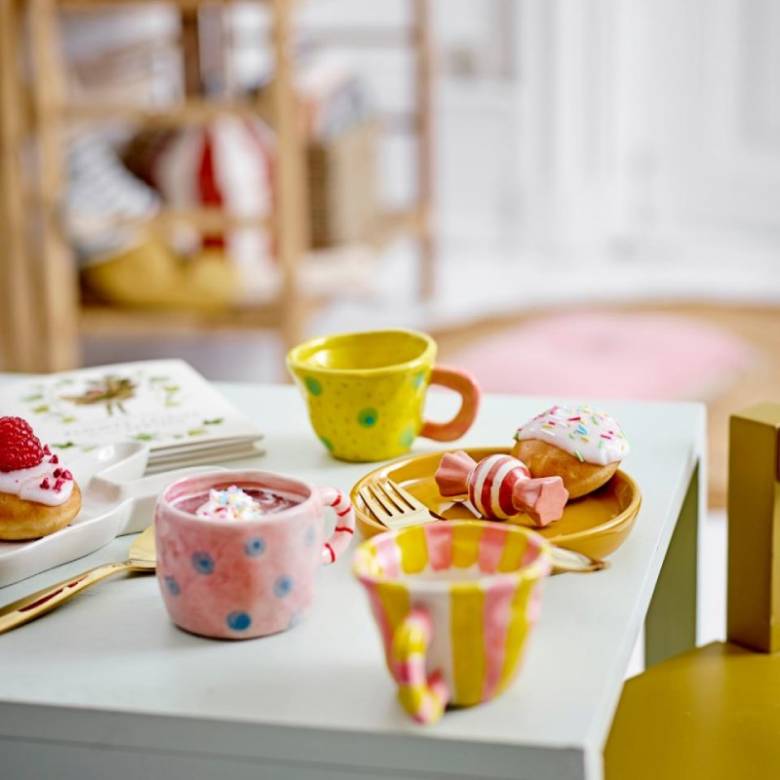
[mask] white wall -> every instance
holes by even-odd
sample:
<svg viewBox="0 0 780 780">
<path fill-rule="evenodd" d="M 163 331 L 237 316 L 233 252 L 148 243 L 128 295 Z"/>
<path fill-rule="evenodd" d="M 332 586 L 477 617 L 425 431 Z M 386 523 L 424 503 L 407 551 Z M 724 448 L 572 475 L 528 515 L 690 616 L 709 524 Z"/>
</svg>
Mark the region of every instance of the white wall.
<svg viewBox="0 0 780 780">
<path fill-rule="evenodd" d="M 774 0 L 656 0 L 652 3 L 627 0 L 626 27 L 636 46 L 624 52 L 635 78 L 633 91 L 624 95 L 626 103 L 625 152 L 642 197 L 653 204 L 654 218 L 663 226 L 695 225 L 703 229 L 780 230 L 780 4 Z"/>
</svg>

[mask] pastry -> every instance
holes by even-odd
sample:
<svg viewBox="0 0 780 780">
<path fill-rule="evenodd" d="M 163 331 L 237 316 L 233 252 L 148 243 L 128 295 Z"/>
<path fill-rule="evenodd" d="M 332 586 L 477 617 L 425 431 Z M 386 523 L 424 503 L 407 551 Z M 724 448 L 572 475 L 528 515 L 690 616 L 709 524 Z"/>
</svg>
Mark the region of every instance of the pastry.
<svg viewBox="0 0 780 780">
<path fill-rule="evenodd" d="M 629 446 L 618 423 L 610 416 L 593 410 L 586 406 L 573 407 L 556 405 L 535 417 L 517 430 L 512 454 L 526 463 L 534 477 L 560 476 L 572 499 L 583 496 L 599 488 L 611 478 L 628 452 Z"/>
<path fill-rule="evenodd" d="M 525 463 L 508 455 L 496 454 L 489 456 L 478 463 L 462 450 L 443 455 L 435 477 L 441 495 L 447 497 L 468 496 L 469 501 L 484 518 L 494 520 L 505 520 L 523 513 L 528 514 L 537 526 L 542 527 L 560 518 L 568 498 L 568 494 L 560 477 L 531 478 L 531 474 Z"/>
<path fill-rule="evenodd" d="M 58 455 L 52 453 L 48 446 L 42 445 L 27 422 L 19 417 L 0 417 L 0 540 L 26 540 L 48 535 L 68 525 L 77 515 L 81 506 L 81 494 L 71 472 L 60 463 Z"/>
</svg>

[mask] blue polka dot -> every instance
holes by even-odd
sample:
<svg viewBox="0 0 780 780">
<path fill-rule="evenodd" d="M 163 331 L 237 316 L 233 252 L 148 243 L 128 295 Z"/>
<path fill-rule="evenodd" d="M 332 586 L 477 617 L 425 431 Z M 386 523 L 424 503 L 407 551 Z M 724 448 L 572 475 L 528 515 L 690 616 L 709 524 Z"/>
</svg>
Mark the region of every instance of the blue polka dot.
<svg viewBox="0 0 780 780">
<path fill-rule="evenodd" d="M 277 597 L 282 598 L 288 595 L 291 591 L 293 587 L 293 582 L 292 578 L 286 575 L 282 575 L 276 580 L 273 587 L 274 593 Z"/>
<path fill-rule="evenodd" d="M 252 622 L 249 614 L 242 611 L 234 611 L 227 615 L 226 621 L 229 628 L 236 631 L 243 631 L 249 628 Z"/>
<path fill-rule="evenodd" d="M 322 392 L 322 388 L 321 384 L 318 380 L 313 377 L 306 377 L 304 381 L 306 387 L 311 394 L 315 396 L 319 396 Z"/>
<path fill-rule="evenodd" d="M 419 372 L 412 377 L 412 383 L 416 389 L 422 386 L 425 379 L 425 370 Z"/>
<path fill-rule="evenodd" d="M 263 554 L 266 548 L 266 543 L 261 537 L 255 537 L 248 540 L 245 545 L 244 548 L 246 555 L 253 557 L 257 557 Z"/>
<path fill-rule="evenodd" d="M 309 526 L 306 530 L 304 538 L 304 542 L 305 546 L 310 547 L 315 543 L 316 539 L 316 530 L 313 526 Z"/>
<path fill-rule="evenodd" d="M 399 440 L 401 445 L 404 447 L 410 447 L 413 442 L 415 437 L 415 431 L 411 428 L 407 428 L 401 435 Z"/>
<path fill-rule="evenodd" d="M 200 574 L 209 575 L 214 571 L 214 559 L 206 552 L 197 552 L 192 555 L 191 561 L 194 567 Z"/>
<path fill-rule="evenodd" d="M 379 413 L 374 407 L 369 407 L 359 411 L 357 419 L 359 424 L 364 427 L 373 427 L 378 421 Z"/>
<path fill-rule="evenodd" d="M 164 582 L 170 594 L 174 596 L 178 596 L 180 594 L 181 590 L 179 585 L 175 578 L 171 576 L 164 576 Z"/>
</svg>

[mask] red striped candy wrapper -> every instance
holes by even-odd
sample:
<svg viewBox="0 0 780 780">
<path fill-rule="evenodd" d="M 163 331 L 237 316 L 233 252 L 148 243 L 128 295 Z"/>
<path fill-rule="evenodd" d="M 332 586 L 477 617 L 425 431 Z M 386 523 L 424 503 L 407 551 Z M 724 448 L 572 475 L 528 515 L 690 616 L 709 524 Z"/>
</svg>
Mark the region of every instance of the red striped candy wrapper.
<svg viewBox="0 0 780 780">
<path fill-rule="evenodd" d="M 478 463 L 465 452 L 458 451 L 443 455 L 435 476 L 441 495 L 447 497 L 468 497 L 469 501 L 484 518 L 494 520 L 504 520 L 526 513 L 539 528 L 561 518 L 569 494 L 559 476 L 534 479 L 523 462 L 509 455 L 495 454 L 483 459 Z"/>
</svg>

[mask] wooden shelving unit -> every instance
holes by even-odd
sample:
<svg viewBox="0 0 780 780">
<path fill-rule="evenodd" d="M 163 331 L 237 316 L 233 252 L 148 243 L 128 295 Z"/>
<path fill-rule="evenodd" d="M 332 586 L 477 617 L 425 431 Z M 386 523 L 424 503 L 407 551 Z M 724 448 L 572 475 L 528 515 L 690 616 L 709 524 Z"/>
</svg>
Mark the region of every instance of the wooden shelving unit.
<svg viewBox="0 0 780 780">
<path fill-rule="evenodd" d="M 277 141 L 277 168 L 275 202 L 271 219 L 238 218 L 214 209 L 164 210 L 148 225 L 153 229 L 182 221 L 204 230 L 263 224 L 275 230 L 279 275 L 278 295 L 266 303 L 216 313 L 151 311 L 81 303 L 76 268 L 62 225 L 63 183 L 63 143 L 67 127 L 125 119 L 143 126 L 174 126 L 204 122 L 226 112 L 251 118 L 259 111 L 250 101 L 207 100 L 197 93 L 198 55 L 198 12 L 206 6 L 228 8 L 231 0 L 166 0 L 180 11 L 186 95 L 182 101 L 164 108 L 68 101 L 66 94 L 59 28 L 59 14 L 119 5 L 159 4 L 159 0 L 1 0 L 0 5 L 0 226 L 4 237 L 0 252 L 0 345 L 6 370 L 51 371 L 78 366 L 80 333 L 160 333 L 239 328 L 276 328 L 287 347 L 300 340 L 308 316 L 339 293 L 309 289 L 306 265 L 314 260 L 309 253 L 305 142 L 299 129 L 293 44 L 296 0 L 257 0 L 270 8 L 270 44 L 275 62 L 272 103 Z M 431 222 L 433 141 L 431 115 L 432 49 L 428 0 L 409 0 L 411 24 L 407 29 L 389 31 L 366 28 L 322 31 L 318 39 L 350 46 L 408 46 L 415 57 L 415 108 L 408 117 L 386 117 L 387 129 L 412 131 L 417 139 L 418 200 L 408 211 L 384 215 L 377 226 L 374 243 L 379 248 L 400 234 L 413 235 L 420 241 L 420 294 L 426 298 L 433 292 L 434 250 Z M 25 76 L 26 60 L 32 67 L 33 78 Z M 338 262 L 331 251 L 327 263 Z"/>
</svg>

